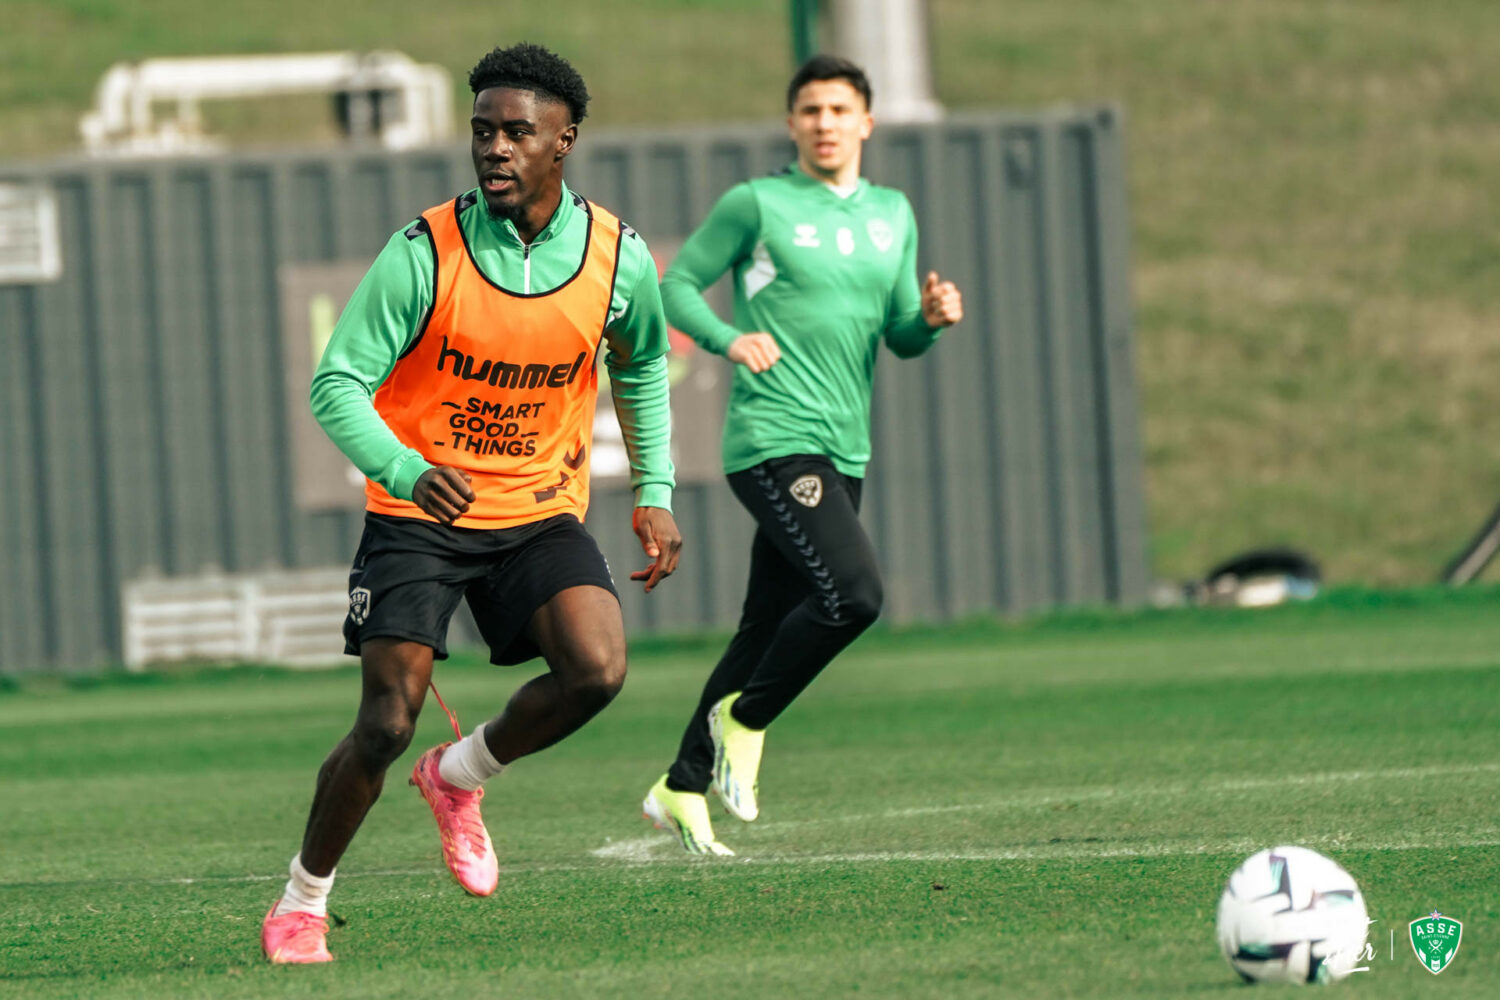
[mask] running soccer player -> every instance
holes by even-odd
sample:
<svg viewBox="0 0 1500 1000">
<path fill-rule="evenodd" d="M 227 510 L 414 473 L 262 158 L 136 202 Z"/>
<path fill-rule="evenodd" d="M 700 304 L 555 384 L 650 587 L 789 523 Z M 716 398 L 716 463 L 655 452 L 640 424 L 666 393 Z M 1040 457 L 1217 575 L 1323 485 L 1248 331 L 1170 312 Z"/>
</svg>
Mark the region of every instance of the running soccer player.
<svg viewBox="0 0 1500 1000">
<path fill-rule="evenodd" d="M 681 539 L 670 510 L 668 342 L 654 263 L 641 238 L 609 212 L 571 192 L 561 177 L 589 99 L 584 82 L 569 63 L 543 47 L 522 44 L 489 52 L 473 69 L 472 156 L 479 187 L 427 211 L 388 241 L 341 316 L 313 379 L 310 405 L 330 437 L 367 477 L 367 523 L 351 571 L 345 651 L 361 656 L 362 695 L 354 725 L 321 766 L 303 840 L 283 894 L 263 921 L 262 947 L 272 963 L 328 962 L 326 904 L 336 865 L 380 792 L 386 771 L 408 746 L 456 604 L 466 598 L 496 665 L 544 656 L 548 671 L 520 686 L 501 713 L 458 740 L 421 753 L 410 777 L 436 816 L 445 862 L 464 889 L 481 897 L 495 890 L 499 869 L 480 813 L 481 786 L 513 761 L 564 739 L 606 706 L 620 689 L 626 673 L 626 647 L 619 601 L 605 559 L 582 523 L 589 499 L 589 458 L 597 391 L 596 354 L 603 345 L 636 493 L 633 527 L 651 564 L 630 576 L 649 592 L 677 566 Z"/>
<path fill-rule="evenodd" d="M 643 812 L 695 854 L 731 854 L 714 836 L 704 796 L 711 784 L 731 814 L 748 822 L 758 816 L 757 779 L 765 731 L 831 660 L 876 619 L 883 599 L 876 557 L 857 516 L 870 448 L 870 399 L 879 342 L 903 359 L 918 356 L 934 344 L 941 329 L 962 319 L 961 293 L 932 271 L 919 288 L 916 275 L 917 230 L 906 196 L 860 179 L 861 147 L 872 131 L 871 89 L 862 69 L 843 59 L 817 55 L 795 72 L 787 91 L 788 126 L 798 160 L 776 175 L 739 184 L 722 196 L 663 277 L 661 288 L 668 319 L 701 345 L 736 363 L 723 440 L 723 461 L 731 489 L 756 521 L 748 585 L 738 630 L 710 676 L 681 741 L 676 761 L 645 797 Z M 701 295 L 728 269 L 734 274 L 734 324 L 719 321 Z"/>
</svg>

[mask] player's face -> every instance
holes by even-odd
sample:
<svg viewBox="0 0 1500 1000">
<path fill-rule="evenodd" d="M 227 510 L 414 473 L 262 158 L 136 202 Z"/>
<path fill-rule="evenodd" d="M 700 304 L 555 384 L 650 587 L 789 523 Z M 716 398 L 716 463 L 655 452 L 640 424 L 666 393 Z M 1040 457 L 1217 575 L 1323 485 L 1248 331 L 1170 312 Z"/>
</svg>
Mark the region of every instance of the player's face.
<svg viewBox="0 0 1500 1000">
<path fill-rule="evenodd" d="M 828 179 L 835 178 L 852 165 L 857 166 L 862 143 L 872 132 L 873 120 L 862 95 L 844 79 L 808 82 L 796 94 L 788 120 L 790 134 L 798 149 L 800 165 L 810 173 Z"/>
<path fill-rule="evenodd" d="M 526 217 L 532 207 L 559 193 L 563 160 L 572 149 L 578 131 L 565 104 L 526 90 L 498 87 L 484 90 L 475 96 L 471 128 L 471 150 L 481 193 L 492 216 L 518 221 Z"/>
</svg>

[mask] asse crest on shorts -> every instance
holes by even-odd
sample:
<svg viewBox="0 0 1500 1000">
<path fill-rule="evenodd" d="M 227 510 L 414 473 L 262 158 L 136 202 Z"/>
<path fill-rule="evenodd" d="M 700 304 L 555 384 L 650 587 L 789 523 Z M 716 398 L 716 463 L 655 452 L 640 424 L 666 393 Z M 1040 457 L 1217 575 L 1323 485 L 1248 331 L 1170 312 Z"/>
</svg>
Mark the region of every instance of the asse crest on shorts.
<svg viewBox="0 0 1500 1000">
<path fill-rule="evenodd" d="M 1409 935 L 1416 955 L 1426 969 L 1436 975 L 1442 972 L 1452 961 L 1460 945 L 1462 932 L 1462 922 L 1433 911 L 1430 915 L 1411 921 L 1409 925 Z"/>
<path fill-rule="evenodd" d="M 798 478 L 790 485 L 789 490 L 792 497 L 803 505 L 810 508 L 818 506 L 822 498 L 823 492 L 823 485 L 820 476 L 812 473 Z"/>
<path fill-rule="evenodd" d="M 369 589 L 364 587 L 353 587 L 349 593 L 349 607 L 348 614 L 355 626 L 364 624 L 370 609 L 371 593 Z"/>
</svg>

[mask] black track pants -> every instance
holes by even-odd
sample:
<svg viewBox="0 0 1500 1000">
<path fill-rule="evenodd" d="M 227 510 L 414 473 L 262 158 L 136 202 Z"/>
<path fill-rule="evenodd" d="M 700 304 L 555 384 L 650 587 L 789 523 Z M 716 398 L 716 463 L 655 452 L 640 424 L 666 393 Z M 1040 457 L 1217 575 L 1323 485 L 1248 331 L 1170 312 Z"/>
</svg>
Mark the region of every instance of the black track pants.
<svg viewBox="0 0 1500 1000">
<path fill-rule="evenodd" d="M 707 722 L 707 710 L 725 696 L 741 690 L 732 714 L 749 728 L 764 729 L 810 684 L 820 671 L 878 617 L 882 600 L 882 586 L 873 548 L 858 519 L 862 480 L 842 475 L 822 456 L 800 455 L 771 460 L 727 477 L 732 490 L 758 523 L 752 546 L 748 586 L 738 630 L 708 680 L 668 776 L 668 786 L 681 791 L 706 792 L 711 780 L 712 748 Z"/>
</svg>

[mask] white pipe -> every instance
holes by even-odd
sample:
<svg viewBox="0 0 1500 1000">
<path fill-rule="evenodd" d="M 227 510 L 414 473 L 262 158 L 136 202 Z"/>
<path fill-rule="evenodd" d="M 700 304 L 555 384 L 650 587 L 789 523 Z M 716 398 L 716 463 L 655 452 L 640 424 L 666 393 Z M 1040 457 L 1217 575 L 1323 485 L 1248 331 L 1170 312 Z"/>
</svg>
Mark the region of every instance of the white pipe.
<svg viewBox="0 0 1500 1000">
<path fill-rule="evenodd" d="M 350 52 L 276 55 L 150 59 L 136 65 L 116 64 L 105 73 L 96 89 L 96 107 L 80 121 L 80 130 L 91 152 L 179 152 L 202 143 L 190 138 L 198 100 L 278 96 L 305 92 L 396 91 L 401 99 L 399 114 L 382 129 L 381 141 L 388 148 L 407 148 L 444 141 L 451 134 L 451 83 L 445 69 L 416 63 L 403 53 L 386 51 L 360 55 Z M 154 104 L 169 101 L 189 110 L 178 129 L 172 122 L 156 127 L 151 119 Z"/>
<path fill-rule="evenodd" d="M 895 123 L 938 120 L 944 111 L 933 94 L 926 0 L 831 0 L 829 6 L 831 25 L 831 52 L 856 62 L 866 71 L 874 92 L 874 111 L 877 122 Z"/>
</svg>

